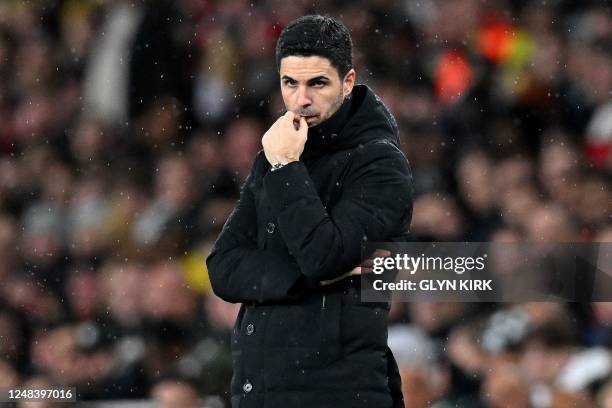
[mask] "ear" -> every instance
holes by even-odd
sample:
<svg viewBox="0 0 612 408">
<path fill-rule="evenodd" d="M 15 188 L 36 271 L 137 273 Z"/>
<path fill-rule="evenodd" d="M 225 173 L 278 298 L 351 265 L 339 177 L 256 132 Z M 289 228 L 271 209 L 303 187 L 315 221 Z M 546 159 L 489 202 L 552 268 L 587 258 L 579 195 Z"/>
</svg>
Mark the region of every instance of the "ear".
<svg viewBox="0 0 612 408">
<path fill-rule="evenodd" d="M 348 73 L 346 74 L 344 79 L 343 82 L 343 96 L 346 96 L 345 97 L 351 93 L 355 83 L 356 77 L 356 73 L 354 69 L 350 69 Z"/>
</svg>

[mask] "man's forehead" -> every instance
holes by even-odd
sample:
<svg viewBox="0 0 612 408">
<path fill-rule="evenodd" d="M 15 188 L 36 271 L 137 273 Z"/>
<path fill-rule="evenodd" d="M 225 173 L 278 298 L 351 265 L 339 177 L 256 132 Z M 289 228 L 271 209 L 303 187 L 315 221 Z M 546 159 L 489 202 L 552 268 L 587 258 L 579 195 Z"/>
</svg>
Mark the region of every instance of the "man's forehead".
<svg viewBox="0 0 612 408">
<path fill-rule="evenodd" d="M 282 59 L 280 65 L 280 73 L 281 77 L 288 76 L 294 79 L 308 79 L 316 77 L 323 76 L 330 78 L 337 76 L 337 72 L 328 59 L 324 57 L 316 56 L 289 56 Z"/>
</svg>

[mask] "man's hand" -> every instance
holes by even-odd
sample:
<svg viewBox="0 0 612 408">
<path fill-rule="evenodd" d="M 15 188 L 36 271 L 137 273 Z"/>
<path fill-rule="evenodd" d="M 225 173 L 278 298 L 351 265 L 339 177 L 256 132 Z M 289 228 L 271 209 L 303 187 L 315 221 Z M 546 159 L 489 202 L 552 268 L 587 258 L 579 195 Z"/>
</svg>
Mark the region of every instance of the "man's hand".
<svg viewBox="0 0 612 408">
<path fill-rule="evenodd" d="M 348 277 L 353 276 L 366 274 L 372 272 L 373 268 L 373 259 L 376 257 L 387 257 L 391 255 L 390 251 L 382 249 L 376 249 L 370 258 L 366 259 L 359 265 L 355 267 L 350 271 L 333 279 L 320 281 L 320 286 L 326 286 L 337 282 Z"/>
<path fill-rule="evenodd" d="M 292 111 L 288 111 L 276 121 L 264 135 L 262 139 L 262 143 L 265 155 L 270 164 L 287 163 L 298 161 L 303 151 L 307 138 L 308 125 L 304 117 L 297 115 Z"/>
<path fill-rule="evenodd" d="M 354 268 L 349 272 L 349 276 L 367 274 L 373 271 L 373 258 L 387 257 L 391 255 L 390 251 L 382 249 L 376 249 L 370 257 L 362 262 L 362 263 Z"/>
</svg>

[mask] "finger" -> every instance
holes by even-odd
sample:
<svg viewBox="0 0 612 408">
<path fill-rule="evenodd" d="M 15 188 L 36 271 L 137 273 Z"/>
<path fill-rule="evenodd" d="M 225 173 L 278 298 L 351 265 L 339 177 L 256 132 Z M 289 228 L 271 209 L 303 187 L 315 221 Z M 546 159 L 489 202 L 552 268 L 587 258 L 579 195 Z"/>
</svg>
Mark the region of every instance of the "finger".
<svg viewBox="0 0 612 408">
<path fill-rule="evenodd" d="M 371 273 L 373 270 L 373 266 L 371 265 L 364 265 L 360 266 L 361 275 Z"/>
<path fill-rule="evenodd" d="M 361 265 L 363 266 L 358 266 L 352 269 L 349 274 L 351 276 L 359 275 L 363 275 L 371 273 L 373 270 L 373 268 L 365 266 Z"/>
<path fill-rule="evenodd" d="M 301 129 L 303 129 L 307 128 L 307 125 L 304 118 L 300 115 L 296 115 L 293 120 L 293 125 L 295 130 L 298 131 Z"/>
<path fill-rule="evenodd" d="M 350 271 L 349 275 L 352 276 L 357 275 L 361 275 L 361 267 L 357 266 Z"/>
<path fill-rule="evenodd" d="M 299 130 L 301 125 L 300 120 L 301 116 L 292 111 L 288 111 L 279 119 L 285 120 L 292 123 L 294 130 L 298 131 Z"/>
<path fill-rule="evenodd" d="M 383 249 L 376 249 L 373 254 L 373 257 L 387 257 L 391 255 L 391 252 L 387 250 Z"/>
<path fill-rule="evenodd" d="M 289 110 L 282 116 L 284 117 L 288 120 L 292 120 L 290 121 L 296 120 L 300 120 L 295 117 L 298 115 L 294 112 L 290 110 Z"/>
<path fill-rule="evenodd" d="M 369 258 L 362 261 L 361 266 L 373 266 L 373 258 Z"/>
<path fill-rule="evenodd" d="M 320 281 L 320 284 L 323 286 L 329 285 L 337 282 L 347 277 L 351 276 L 351 271 L 333 279 Z"/>
<path fill-rule="evenodd" d="M 305 129 L 307 126 L 304 117 L 298 114 L 295 114 L 293 120 L 294 129 L 297 131 L 301 129 Z"/>
</svg>

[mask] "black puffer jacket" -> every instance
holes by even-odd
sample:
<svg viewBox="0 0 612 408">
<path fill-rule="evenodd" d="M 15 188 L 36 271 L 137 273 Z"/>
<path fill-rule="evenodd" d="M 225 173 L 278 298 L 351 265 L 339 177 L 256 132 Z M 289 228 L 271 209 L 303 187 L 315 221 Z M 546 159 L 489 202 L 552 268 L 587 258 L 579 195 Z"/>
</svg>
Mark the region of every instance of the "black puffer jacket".
<svg viewBox="0 0 612 408">
<path fill-rule="evenodd" d="M 241 193 L 240 201 L 221 232 L 207 261 L 214 292 L 227 301 L 243 303 L 232 336 L 234 373 L 231 386 L 233 408 L 344 407 L 403 408 L 398 370 L 387 344 L 387 326 L 388 304 L 360 303 L 359 278 L 348 278 L 331 285 L 321 286 L 319 282 L 340 276 L 360 263 L 362 241 L 377 242 L 395 240 L 404 236 L 411 219 L 412 205 L 412 180 L 407 160 L 399 149 L 398 130 L 394 119 L 377 96 L 367 86 L 359 85 L 353 89 L 352 95 L 333 116 L 320 125 L 309 129 L 307 142 L 301 159 L 271 173 L 263 152 L 259 153 Z"/>
</svg>

